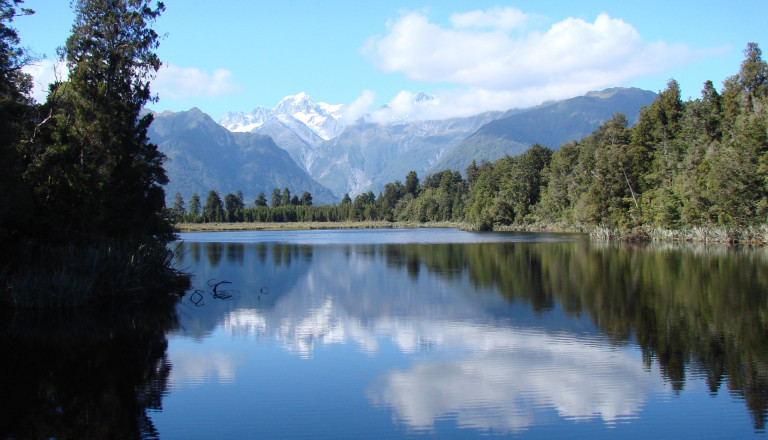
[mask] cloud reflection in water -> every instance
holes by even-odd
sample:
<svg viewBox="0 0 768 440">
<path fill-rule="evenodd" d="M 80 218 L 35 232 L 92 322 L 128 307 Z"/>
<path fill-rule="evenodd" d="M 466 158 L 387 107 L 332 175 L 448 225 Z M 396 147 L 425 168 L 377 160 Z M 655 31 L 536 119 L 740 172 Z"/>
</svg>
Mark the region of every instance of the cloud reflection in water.
<svg viewBox="0 0 768 440">
<path fill-rule="evenodd" d="M 645 370 L 640 361 L 623 349 L 563 335 L 556 335 L 505 328 L 496 328 L 466 324 L 432 322 L 421 325 L 429 333 L 421 334 L 445 348 L 468 348 L 471 353 L 457 359 L 420 361 L 404 371 L 391 371 L 369 390 L 369 399 L 376 404 L 392 407 L 401 422 L 417 430 L 431 429 L 437 419 L 447 416 L 455 417 L 458 425 L 489 430 L 517 431 L 532 425 L 539 408 L 554 408 L 560 417 L 581 420 L 599 418 L 610 423 L 633 417 L 639 412 L 648 393 L 655 385 L 652 373 Z"/>
</svg>

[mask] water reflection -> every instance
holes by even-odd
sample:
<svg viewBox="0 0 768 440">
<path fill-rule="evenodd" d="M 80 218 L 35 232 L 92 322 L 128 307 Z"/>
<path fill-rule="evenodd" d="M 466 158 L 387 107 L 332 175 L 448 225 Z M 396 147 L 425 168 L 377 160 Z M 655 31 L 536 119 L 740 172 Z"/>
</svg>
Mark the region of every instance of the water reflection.
<svg viewBox="0 0 768 440">
<path fill-rule="evenodd" d="M 574 338 L 570 336 L 481 326 L 466 325 L 459 329 L 451 323 L 435 322 L 425 326 L 426 337 L 445 347 L 476 347 L 470 355 L 459 359 L 418 362 L 405 371 L 392 371 L 369 393 L 372 401 L 393 407 L 403 422 L 416 429 L 432 429 L 435 421 L 447 415 L 454 415 L 461 426 L 490 430 L 517 431 L 535 424 L 537 419 L 542 417 L 542 408 L 553 407 L 559 416 L 577 420 L 599 418 L 608 423 L 635 417 L 649 392 L 656 386 L 648 372 L 628 351 L 615 349 L 602 343 Z"/>
<path fill-rule="evenodd" d="M 381 352 L 383 344 L 393 344 L 404 354 L 430 354 L 412 359 L 406 367 L 386 369 L 364 392 L 373 406 L 391 408 L 399 422 L 415 430 L 431 430 L 437 421 L 449 416 L 460 426 L 483 430 L 518 431 L 544 422 L 550 411 L 565 419 L 614 422 L 640 417 L 650 393 L 668 388 L 683 394 L 690 375 L 704 376 L 712 394 L 724 387 L 747 404 L 755 430 L 764 430 L 768 400 L 768 271 L 765 251 L 706 247 L 597 245 L 587 242 L 510 243 L 293 245 L 281 243 L 207 243 L 193 251 L 194 243 L 186 243 L 182 265 L 191 267 L 201 282 L 212 278 L 229 280 L 243 293 L 230 301 L 208 302 L 205 307 L 182 313 L 179 334 L 201 339 L 220 327 L 229 335 L 272 341 L 303 358 L 311 359 L 318 347 L 351 344 L 371 357 Z M 214 374 L 232 381 L 237 372 L 202 362 L 197 378 Z M 258 295 L 266 286 L 269 295 Z"/>
<path fill-rule="evenodd" d="M 167 387 L 171 367 L 166 355 L 167 342 L 166 333 L 178 324 L 172 305 L 124 305 L 119 308 L 4 312 L 0 318 L 0 356 L 3 360 L 0 364 L 0 438 L 157 438 L 157 432 L 147 412 L 162 410 L 162 400 Z"/>
</svg>

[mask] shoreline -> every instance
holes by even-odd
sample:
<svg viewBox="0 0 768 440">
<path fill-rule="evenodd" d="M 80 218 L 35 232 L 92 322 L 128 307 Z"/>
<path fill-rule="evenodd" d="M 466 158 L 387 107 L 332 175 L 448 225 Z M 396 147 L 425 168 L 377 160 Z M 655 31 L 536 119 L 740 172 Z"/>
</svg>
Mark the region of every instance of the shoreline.
<svg viewBox="0 0 768 440">
<path fill-rule="evenodd" d="M 361 221 L 359 222 L 250 222 L 226 223 L 219 222 L 209 223 L 181 223 L 174 225 L 179 232 L 214 232 L 257 231 L 281 231 L 304 230 L 331 230 L 354 229 L 405 229 L 428 228 L 449 228 L 466 229 L 472 226 L 461 222 L 398 222 L 376 221 Z"/>
<path fill-rule="evenodd" d="M 752 226 L 740 228 L 722 227 L 692 227 L 673 230 L 647 227 L 643 226 L 625 230 L 601 227 L 588 228 L 562 224 L 549 224 L 535 223 L 526 225 L 495 226 L 492 230 L 498 232 L 582 233 L 596 241 L 645 242 L 692 243 L 764 246 L 768 243 L 768 225 Z M 353 221 L 344 222 L 289 222 L 181 223 L 174 225 L 179 232 L 187 233 L 202 232 L 267 231 L 385 229 L 448 228 L 452 228 L 471 231 L 476 230 L 473 224 L 462 222 L 423 222 Z"/>
</svg>

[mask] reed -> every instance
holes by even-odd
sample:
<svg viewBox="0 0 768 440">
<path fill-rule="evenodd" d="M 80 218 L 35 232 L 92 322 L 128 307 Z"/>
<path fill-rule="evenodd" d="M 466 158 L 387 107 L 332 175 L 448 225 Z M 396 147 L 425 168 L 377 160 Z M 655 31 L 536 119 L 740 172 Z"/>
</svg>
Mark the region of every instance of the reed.
<svg viewBox="0 0 768 440">
<path fill-rule="evenodd" d="M 504 232 L 550 232 L 573 233 L 583 233 L 588 230 L 585 226 L 576 224 L 571 224 L 559 222 L 532 222 L 530 223 L 508 225 L 497 225 L 492 228 L 493 231 Z"/>
<path fill-rule="evenodd" d="M 739 244 L 757 246 L 765 246 L 768 242 L 768 225 L 758 225 L 738 228 L 719 226 L 695 226 L 677 229 L 656 228 L 645 226 L 640 226 L 629 229 L 611 228 L 603 226 L 595 227 L 590 233 L 591 239 L 608 241 L 615 240 L 642 242 L 680 242 L 726 244 Z"/>
<path fill-rule="evenodd" d="M 399 222 L 377 221 L 354 221 L 332 222 L 250 222 L 228 223 L 183 223 L 175 225 L 180 232 L 208 232 L 231 231 L 263 231 L 298 230 L 330 230 L 353 229 L 391 229 L 414 228 L 437 228 L 442 227 L 459 228 L 464 227 L 465 223 L 455 222 Z"/>
<path fill-rule="evenodd" d="M 14 307 L 72 307 L 98 302 L 111 302 L 123 299 L 144 300 L 147 292 L 156 292 L 158 286 L 167 286 L 173 290 L 183 289 L 185 276 L 173 268 L 174 251 L 159 243 L 135 245 L 114 241 L 90 245 L 49 245 L 20 251 L 18 261 L 7 264 L 0 271 L 1 286 L 0 303 Z"/>
</svg>

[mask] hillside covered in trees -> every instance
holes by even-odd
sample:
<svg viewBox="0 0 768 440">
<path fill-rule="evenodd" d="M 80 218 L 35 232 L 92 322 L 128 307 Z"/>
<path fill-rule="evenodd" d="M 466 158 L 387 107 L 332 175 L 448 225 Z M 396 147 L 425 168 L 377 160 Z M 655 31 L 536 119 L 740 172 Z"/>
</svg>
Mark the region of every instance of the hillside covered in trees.
<svg viewBox="0 0 768 440">
<path fill-rule="evenodd" d="M 310 206 L 306 203 L 291 203 L 289 199 L 267 205 L 263 193 L 252 208 L 240 203 L 231 211 L 222 205 L 218 219 L 226 221 L 320 221 L 362 220 L 409 221 L 461 221 L 483 230 L 504 226 L 577 229 L 589 231 L 601 227 L 610 234 L 618 233 L 642 238 L 651 230 L 697 230 L 701 228 L 722 228 L 726 231 L 752 231 L 765 227 L 768 210 L 768 67 L 757 44 L 750 42 L 744 52 L 745 58 L 738 73 L 726 79 L 719 92 L 710 80 L 705 82 L 699 99 L 682 101 L 678 84 L 673 78 L 651 104 L 642 110 L 637 124 L 629 127 L 625 115 L 617 113 L 591 134 L 578 141 L 563 144 L 557 151 L 535 144 L 522 155 L 502 158 L 494 162 L 472 163 L 463 173 L 447 170 L 430 175 L 420 181 L 415 172 L 409 173 L 404 182 L 389 182 L 377 196 L 372 192 L 360 194 L 352 201 L 348 196 L 338 205 Z M 178 219 L 196 222 L 215 220 L 199 208 L 185 211 L 183 201 L 178 196 L 175 210 Z M 741 239 L 726 232 L 725 241 Z"/>
</svg>

